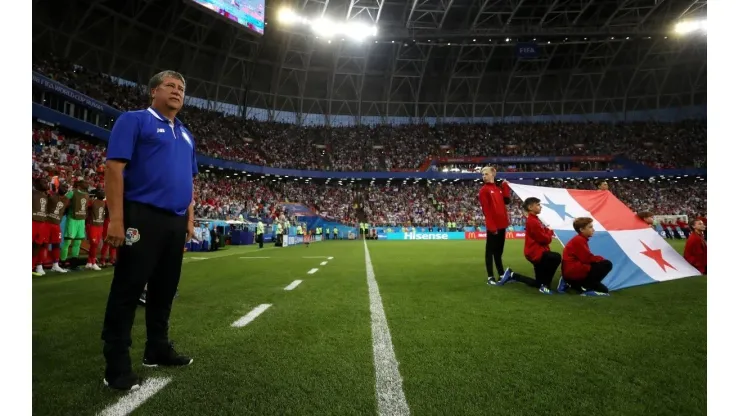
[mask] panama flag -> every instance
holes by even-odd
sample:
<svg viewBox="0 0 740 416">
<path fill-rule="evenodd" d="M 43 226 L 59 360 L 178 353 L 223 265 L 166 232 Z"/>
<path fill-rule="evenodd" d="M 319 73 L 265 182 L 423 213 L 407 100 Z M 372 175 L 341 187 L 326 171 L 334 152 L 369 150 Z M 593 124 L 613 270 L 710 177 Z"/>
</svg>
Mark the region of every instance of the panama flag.
<svg viewBox="0 0 740 416">
<path fill-rule="evenodd" d="M 541 200 L 542 210 L 539 216 L 544 223 L 554 230 L 557 237 L 564 246 L 576 233 L 572 226 L 573 220 L 579 217 L 589 217 L 594 219 L 595 234 L 589 241 L 589 247 L 594 254 L 602 256 L 613 263 L 613 269 L 602 282 L 611 290 L 616 290 L 634 286 L 700 275 L 702 274 L 692 266 L 663 239 L 658 233 L 640 219 L 624 204 L 608 191 L 577 190 L 513 184 L 509 183 L 511 188 L 522 200 L 531 197 L 535 197 Z"/>
</svg>

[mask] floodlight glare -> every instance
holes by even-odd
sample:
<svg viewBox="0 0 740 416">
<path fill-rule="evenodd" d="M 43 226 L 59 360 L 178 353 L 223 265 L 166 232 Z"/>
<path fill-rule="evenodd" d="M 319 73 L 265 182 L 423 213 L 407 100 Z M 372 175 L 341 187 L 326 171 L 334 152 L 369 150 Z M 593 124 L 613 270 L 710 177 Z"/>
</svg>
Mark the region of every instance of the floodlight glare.
<svg viewBox="0 0 740 416">
<path fill-rule="evenodd" d="M 675 25 L 675 32 L 681 35 L 685 35 L 693 32 L 702 31 L 706 33 L 707 29 L 707 20 L 706 19 L 702 20 L 683 21 L 679 22 Z"/>
<path fill-rule="evenodd" d="M 278 19 L 281 23 L 288 24 L 292 24 L 301 20 L 301 17 L 296 14 L 292 9 L 288 8 L 282 8 L 278 14 Z"/>
</svg>

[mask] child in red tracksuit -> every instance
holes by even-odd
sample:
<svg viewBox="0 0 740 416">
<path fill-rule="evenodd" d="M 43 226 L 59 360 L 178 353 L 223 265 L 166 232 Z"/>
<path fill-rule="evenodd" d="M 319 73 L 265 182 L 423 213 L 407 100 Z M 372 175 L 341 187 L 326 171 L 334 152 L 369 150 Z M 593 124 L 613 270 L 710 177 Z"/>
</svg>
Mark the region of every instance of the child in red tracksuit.
<svg viewBox="0 0 740 416">
<path fill-rule="evenodd" d="M 704 222 L 700 219 L 695 219 L 692 223 L 692 231 L 687 240 L 684 250 L 684 258 L 693 266 L 703 274 L 707 275 L 707 244 L 703 233 L 706 228 Z"/>
<path fill-rule="evenodd" d="M 583 296 L 608 296 L 609 289 L 601 282 L 613 268 L 612 263 L 602 257 L 592 254 L 588 245 L 588 239 L 594 235 L 593 219 L 581 217 L 574 220 L 573 227 L 578 234 L 565 245 L 562 262 L 562 278 L 558 288 L 558 292 L 564 292 L 570 287 L 583 289 Z"/>
<path fill-rule="evenodd" d="M 510 279 L 524 283 L 532 287 L 538 288 L 540 293 L 551 295 L 550 285 L 557 270 L 561 263 L 561 254 L 551 251 L 549 246 L 554 235 L 554 231 L 544 225 L 538 216 L 542 209 L 539 198 L 531 197 L 524 200 L 523 207 L 528 213 L 525 229 L 525 239 L 524 252 L 525 258 L 533 264 L 535 273 L 535 279 L 507 270 L 498 285 L 503 285 Z"/>
<path fill-rule="evenodd" d="M 492 285 L 497 284 L 493 269 L 494 261 L 499 276 L 503 279 L 504 273 L 510 273 L 510 269 L 504 270 L 502 258 L 505 242 L 506 229 L 509 225 L 508 211 L 506 205 L 510 203 L 511 191 L 507 181 L 503 181 L 500 187 L 495 182 L 496 171 L 492 166 L 484 167 L 481 171 L 484 184 L 479 191 L 479 200 L 485 219 L 487 234 L 485 250 L 485 264 L 488 277 L 487 284 Z"/>
</svg>

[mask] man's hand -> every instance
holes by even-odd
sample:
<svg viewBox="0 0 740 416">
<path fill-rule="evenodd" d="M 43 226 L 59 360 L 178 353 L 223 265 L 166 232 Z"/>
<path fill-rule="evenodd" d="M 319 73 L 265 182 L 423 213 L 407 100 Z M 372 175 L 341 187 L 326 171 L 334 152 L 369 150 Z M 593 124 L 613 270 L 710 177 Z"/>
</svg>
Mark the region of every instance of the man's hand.
<svg viewBox="0 0 740 416">
<path fill-rule="evenodd" d="M 190 242 L 194 235 L 194 226 L 193 222 L 189 221 L 188 222 L 186 238 L 185 243 Z"/>
<path fill-rule="evenodd" d="M 125 236 L 124 229 L 122 221 L 110 221 L 109 225 L 108 225 L 106 241 L 109 244 L 113 247 L 118 247 L 122 245 L 125 240 Z"/>
</svg>

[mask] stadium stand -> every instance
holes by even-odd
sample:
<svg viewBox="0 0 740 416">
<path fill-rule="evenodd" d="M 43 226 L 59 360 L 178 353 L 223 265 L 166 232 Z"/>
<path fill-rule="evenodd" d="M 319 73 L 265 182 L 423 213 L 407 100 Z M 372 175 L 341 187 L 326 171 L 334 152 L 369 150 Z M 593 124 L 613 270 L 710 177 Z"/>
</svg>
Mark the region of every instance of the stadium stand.
<svg viewBox="0 0 740 416">
<path fill-rule="evenodd" d="M 634 123 L 513 123 L 489 125 L 475 124 L 447 124 L 442 127 L 432 127 L 428 125 L 336 127 L 315 127 L 244 119 L 187 105 L 179 116 L 197 136 L 199 152 L 216 158 L 282 168 L 341 171 L 379 171 L 418 170 L 429 156 L 490 156 L 622 155 L 633 161 L 657 168 L 702 167 L 706 160 L 706 120 L 689 120 L 673 123 L 642 122 Z M 81 67 L 52 56 L 35 59 L 33 70 L 120 110 L 137 109 L 147 105 L 144 88 L 122 85 L 105 74 L 93 73 Z"/>
<path fill-rule="evenodd" d="M 219 219 L 236 219 L 241 215 L 245 217 L 259 217 L 269 221 L 285 213 L 280 208 L 280 202 L 303 203 L 319 215 L 337 219 L 346 225 L 358 222 L 357 211 L 353 208 L 356 202 L 366 202 L 361 210 L 366 215 L 363 220 L 379 225 L 443 226 L 448 221 L 474 226 L 482 224 L 482 217 L 477 200 L 478 184 L 469 182 L 429 183 L 349 184 L 343 185 L 275 179 L 260 179 L 235 172 L 209 171 L 200 173 L 196 185 L 196 209 L 198 218 Z M 60 182 L 71 182 L 73 178 L 82 177 L 88 179 L 92 189 L 103 185 L 105 148 L 103 144 L 93 142 L 35 123 L 33 133 L 33 172 L 59 177 Z M 649 211 L 659 215 L 679 215 L 696 216 L 706 212 L 706 184 L 702 178 L 657 179 L 652 181 L 643 179 L 618 179 L 610 181 L 610 190 L 636 212 Z M 594 189 L 596 184 L 587 180 L 543 180 L 535 182 L 542 186 Z M 510 206 L 510 216 L 514 225 L 522 225 L 523 214 L 518 202 Z"/>
</svg>

